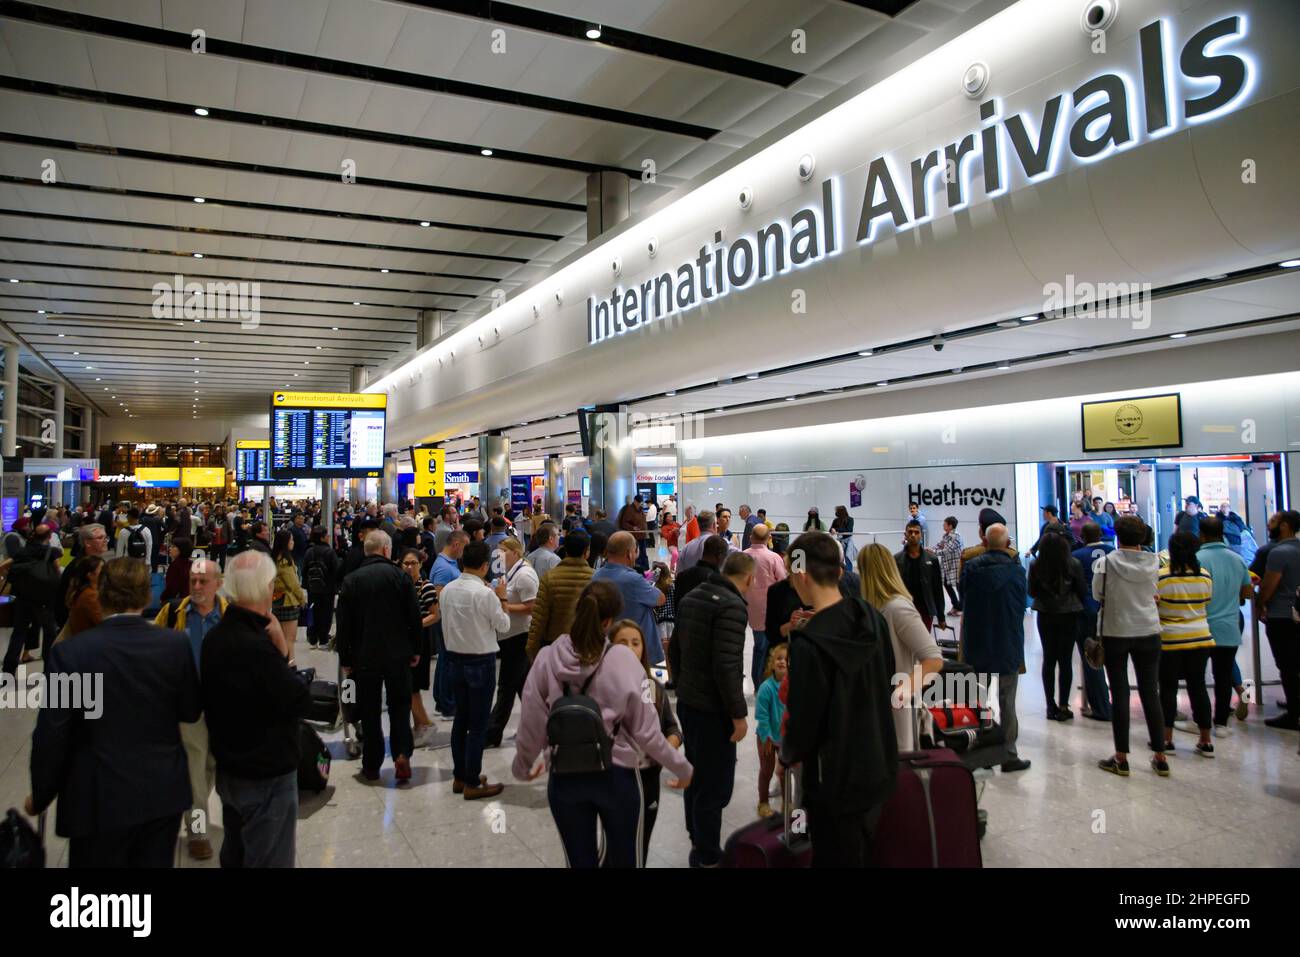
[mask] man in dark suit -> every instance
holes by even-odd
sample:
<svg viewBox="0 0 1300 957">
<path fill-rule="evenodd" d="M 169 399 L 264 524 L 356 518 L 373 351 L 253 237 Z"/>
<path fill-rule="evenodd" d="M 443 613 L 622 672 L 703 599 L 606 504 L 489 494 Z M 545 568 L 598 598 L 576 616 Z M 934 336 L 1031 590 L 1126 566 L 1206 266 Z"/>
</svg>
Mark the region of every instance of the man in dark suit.
<svg viewBox="0 0 1300 957">
<path fill-rule="evenodd" d="M 41 709 L 32 741 L 31 769 L 32 791 L 25 804 L 28 814 L 40 814 L 58 797 L 56 833 L 69 839 L 69 867 L 171 867 L 182 814 L 191 806 L 191 791 L 179 724 L 197 721 L 201 713 L 199 678 L 189 644 L 182 633 L 161 628 L 139 617 L 150 600 L 150 572 L 145 562 L 125 556 L 108 561 L 100 573 L 99 592 L 105 623 L 51 648 L 46 664 L 46 706 Z"/>
</svg>

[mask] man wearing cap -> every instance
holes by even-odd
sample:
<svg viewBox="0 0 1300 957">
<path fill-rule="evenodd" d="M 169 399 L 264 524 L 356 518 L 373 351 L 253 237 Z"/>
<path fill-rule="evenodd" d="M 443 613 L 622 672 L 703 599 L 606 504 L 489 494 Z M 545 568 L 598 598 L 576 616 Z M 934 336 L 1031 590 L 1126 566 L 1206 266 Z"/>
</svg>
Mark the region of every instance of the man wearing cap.
<svg viewBox="0 0 1300 957">
<path fill-rule="evenodd" d="M 152 552 L 149 559 L 151 569 L 159 566 L 162 562 L 162 552 L 164 536 L 163 511 L 156 501 L 146 507 L 140 519 L 140 524 L 149 531 Z M 183 530 L 189 526 L 182 526 Z"/>
<path fill-rule="evenodd" d="M 983 540 L 987 529 L 992 525 L 997 524 L 1006 525 L 1006 520 L 1001 514 L 991 507 L 986 507 L 980 510 L 978 518 L 979 532 L 981 540 L 979 544 L 963 549 L 957 571 L 957 579 L 960 584 L 962 569 L 965 564 L 974 558 L 985 553 L 988 549 Z M 1008 545 L 1004 550 L 1014 558 L 1018 558 L 1018 554 L 1015 548 Z"/>
<path fill-rule="evenodd" d="M 1201 515 L 1201 504 L 1197 496 L 1186 496 L 1184 509 L 1175 517 L 1175 530 L 1180 531 L 1186 531 L 1199 538 Z"/>
</svg>

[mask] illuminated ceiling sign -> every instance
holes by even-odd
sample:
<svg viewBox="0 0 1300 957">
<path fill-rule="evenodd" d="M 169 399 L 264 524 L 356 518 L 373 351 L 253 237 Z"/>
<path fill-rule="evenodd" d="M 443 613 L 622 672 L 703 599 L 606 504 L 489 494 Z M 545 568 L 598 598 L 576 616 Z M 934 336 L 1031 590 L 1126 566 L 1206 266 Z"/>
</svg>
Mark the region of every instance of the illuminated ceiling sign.
<svg viewBox="0 0 1300 957">
<path fill-rule="evenodd" d="M 797 210 L 788 220 L 776 219 L 726 241 L 719 230 L 691 260 L 640 282 L 613 288 L 609 296 L 589 296 L 586 311 L 588 344 L 608 339 L 842 252 L 840 223 L 851 222 L 858 246 L 968 206 L 982 189 L 982 198 L 997 197 L 1015 185 L 1034 184 L 1059 174 L 1066 151 L 1076 164 L 1088 164 L 1191 125 L 1217 118 L 1240 106 L 1255 83 L 1255 63 L 1245 52 L 1228 49 L 1247 35 L 1247 17 L 1232 14 L 1203 27 L 1176 50 L 1167 20 L 1156 20 L 1143 27 L 1138 36 L 1138 68 L 1136 74 L 1117 69 L 1095 75 L 1070 92 L 1057 93 L 1034 111 L 1005 114 L 997 97 L 979 104 L 980 127 L 919 157 L 876 156 L 867 166 L 861 187 L 833 176 L 822 181 L 819 200 Z M 849 220 L 840 206 L 843 195 L 861 196 L 857 215 Z"/>
</svg>

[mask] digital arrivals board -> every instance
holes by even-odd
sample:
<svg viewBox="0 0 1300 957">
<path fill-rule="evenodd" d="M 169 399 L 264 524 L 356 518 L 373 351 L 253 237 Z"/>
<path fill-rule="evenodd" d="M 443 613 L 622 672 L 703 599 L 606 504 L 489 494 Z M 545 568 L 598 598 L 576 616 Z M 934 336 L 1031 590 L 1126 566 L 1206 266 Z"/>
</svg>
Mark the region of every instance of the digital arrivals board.
<svg viewBox="0 0 1300 957">
<path fill-rule="evenodd" d="M 236 440 L 236 485 L 265 485 L 271 482 L 270 469 L 271 441 L 267 440 Z"/>
<path fill-rule="evenodd" d="M 277 392 L 271 396 L 271 421 L 270 478 L 275 481 L 300 478 L 378 478 L 383 471 L 387 397 L 385 393 Z"/>
</svg>

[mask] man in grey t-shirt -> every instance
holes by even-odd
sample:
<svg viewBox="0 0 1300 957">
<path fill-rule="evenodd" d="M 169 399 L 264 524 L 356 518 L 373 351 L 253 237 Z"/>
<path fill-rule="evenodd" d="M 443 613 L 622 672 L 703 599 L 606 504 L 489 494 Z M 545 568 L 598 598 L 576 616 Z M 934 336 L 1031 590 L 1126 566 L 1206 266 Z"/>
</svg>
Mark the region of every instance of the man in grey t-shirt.
<svg viewBox="0 0 1300 957">
<path fill-rule="evenodd" d="M 533 542 L 537 547 L 527 556 L 527 560 L 535 571 L 539 579 L 543 577 L 553 568 L 560 563 L 561 559 L 555 550 L 558 544 L 558 529 L 553 523 L 544 523 L 533 537 Z"/>
<path fill-rule="evenodd" d="M 1300 540 L 1296 537 L 1300 529 L 1300 511 L 1290 510 L 1276 514 L 1270 521 L 1270 528 L 1277 527 L 1277 539 L 1267 553 L 1257 603 L 1266 624 L 1267 635 L 1287 700 L 1285 713 L 1264 722 L 1271 727 L 1300 731 L 1300 625 L 1293 616 L 1297 593 L 1300 588 Z"/>
</svg>

